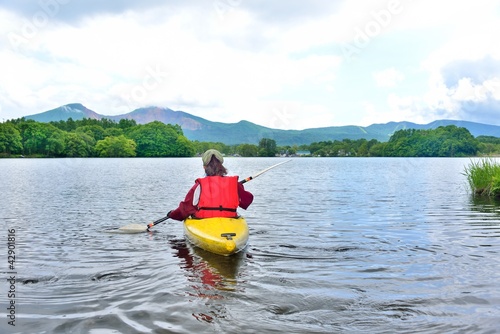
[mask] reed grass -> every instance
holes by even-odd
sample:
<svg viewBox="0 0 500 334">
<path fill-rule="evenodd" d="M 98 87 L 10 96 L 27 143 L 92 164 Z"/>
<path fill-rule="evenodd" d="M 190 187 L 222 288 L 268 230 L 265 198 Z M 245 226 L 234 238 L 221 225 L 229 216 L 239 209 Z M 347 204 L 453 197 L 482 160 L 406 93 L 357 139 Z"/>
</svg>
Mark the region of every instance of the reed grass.
<svg viewBox="0 0 500 334">
<path fill-rule="evenodd" d="M 500 197 L 500 164 L 490 158 L 484 158 L 477 161 L 473 161 L 467 166 L 465 168 L 464 174 L 467 178 L 470 187 L 474 194 L 493 197 Z"/>
</svg>

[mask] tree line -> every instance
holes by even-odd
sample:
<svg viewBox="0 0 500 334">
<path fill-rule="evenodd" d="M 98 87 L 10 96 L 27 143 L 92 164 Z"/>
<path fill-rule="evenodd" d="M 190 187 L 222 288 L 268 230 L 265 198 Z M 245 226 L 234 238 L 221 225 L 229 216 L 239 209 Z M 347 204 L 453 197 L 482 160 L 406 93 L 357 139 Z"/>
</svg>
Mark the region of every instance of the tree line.
<svg viewBox="0 0 500 334">
<path fill-rule="evenodd" d="M 193 141 L 188 140 L 184 135 L 182 129 L 179 125 L 166 124 L 156 121 L 145 124 L 137 124 L 135 120 L 122 119 L 118 122 L 107 119 L 98 120 L 94 119 L 72 120 L 44 123 L 21 118 L 0 123 L 0 157 L 23 156 L 36 157 L 190 157 L 204 152 L 209 148 L 218 148 L 224 153 L 238 154 L 244 156 L 275 156 L 277 149 L 276 142 L 271 139 L 261 139 L 258 145 L 244 144 L 229 148 L 221 143 L 212 143 Z"/>
<path fill-rule="evenodd" d="M 396 131 L 387 142 L 380 142 L 374 139 L 341 140 L 314 142 L 309 145 L 277 146 L 276 141 L 269 138 L 261 138 L 257 144 L 228 145 L 218 142 L 208 142 L 190 141 L 184 135 L 181 127 L 156 121 L 146 124 L 137 124 L 134 120 L 122 119 L 118 122 L 107 119 L 97 120 L 93 119 L 73 120 L 43 123 L 22 118 L 0 123 L 0 157 L 23 156 L 38 157 L 190 157 L 202 153 L 210 148 L 214 148 L 227 155 L 250 157 L 260 157 L 280 155 L 293 155 L 300 151 L 305 151 L 307 155 L 327 157 L 351 156 L 356 157 L 453 157 L 500 154 L 500 138 L 485 136 L 473 137 L 467 129 L 452 125 L 430 130 L 422 130 L 408 129 Z"/>
<path fill-rule="evenodd" d="M 370 157 L 461 157 L 481 155 L 495 155 L 500 154 L 500 138 L 489 136 L 478 136 L 476 139 L 466 128 L 450 125 L 427 130 L 407 129 L 395 131 L 387 142 L 380 142 L 374 139 L 369 141 L 365 139 L 353 140 L 345 139 L 341 141 L 328 141 L 312 143 L 309 147 L 310 154 L 314 156 L 347 156 Z"/>
<path fill-rule="evenodd" d="M 182 129 L 177 125 L 169 125 L 158 122 L 154 122 L 139 126 L 134 120 L 121 119 L 118 123 L 107 119 L 97 120 L 91 119 L 73 120 L 45 123 L 38 122 L 22 118 L 0 124 L 0 151 L 3 156 L 20 155 L 39 157 L 131 157 L 140 156 L 144 157 L 155 156 L 190 156 L 194 154 L 194 146 L 183 136 Z"/>
</svg>

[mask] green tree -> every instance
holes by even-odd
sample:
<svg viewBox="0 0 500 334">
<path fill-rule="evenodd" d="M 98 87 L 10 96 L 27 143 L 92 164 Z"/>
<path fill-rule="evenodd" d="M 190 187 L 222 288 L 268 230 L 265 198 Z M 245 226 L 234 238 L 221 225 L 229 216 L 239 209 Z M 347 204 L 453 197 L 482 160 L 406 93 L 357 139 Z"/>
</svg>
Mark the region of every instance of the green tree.
<svg viewBox="0 0 500 334">
<path fill-rule="evenodd" d="M 194 146 L 187 145 L 187 140 L 178 140 L 178 137 L 183 136 L 180 127 L 162 123 L 158 121 L 156 121 L 143 125 L 138 125 L 127 132 L 129 138 L 133 139 L 137 145 L 137 155 L 143 157 L 165 157 L 192 156 L 194 152 Z"/>
<path fill-rule="evenodd" d="M 467 156 L 476 155 L 479 147 L 479 143 L 466 128 L 451 125 L 444 128 L 445 132 L 444 135 L 446 139 L 443 144 L 444 148 L 445 156 Z"/>
<path fill-rule="evenodd" d="M 0 123 L 0 152 L 1 152 L 7 155 L 21 153 L 23 148 L 22 145 L 22 138 L 20 132 L 14 124 L 8 122 L 6 123 Z"/>
<path fill-rule="evenodd" d="M 185 136 L 181 135 L 179 135 L 175 141 L 175 145 L 174 156 L 181 157 L 189 157 L 194 156 L 195 152 L 195 148 L 193 143 L 188 140 Z"/>
<path fill-rule="evenodd" d="M 387 145 L 387 142 L 380 143 L 382 142 L 380 142 L 379 142 L 372 144 L 369 150 L 369 155 L 375 157 L 381 157 L 386 156 L 385 153 L 385 149 Z"/>
<path fill-rule="evenodd" d="M 121 135 L 124 135 L 124 130 L 121 129 L 123 128 L 108 128 L 104 130 L 104 138 L 101 139 L 103 139 L 106 137 L 110 136 L 114 136 L 117 137 Z"/>
<path fill-rule="evenodd" d="M 94 150 L 95 140 L 86 133 L 71 132 L 66 134 L 65 139 L 65 155 L 68 157 L 89 157 L 94 155 Z"/>
<path fill-rule="evenodd" d="M 115 121 L 105 118 L 103 118 L 99 120 L 84 119 L 83 122 L 85 123 L 82 125 L 90 125 L 95 124 L 99 125 L 103 128 L 105 129 L 118 127 L 119 125 Z"/>
<path fill-rule="evenodd" d="M 259 149 L 256 145 L 250 144 L 242 144 L 237 147 L 237 151 L 241 156 L 246 157 L 257 157 L 259 154 Z"/>
<path fill-rule="evenodd" d="M 120 119 L 118 123 L 118 127 L 123 130 L 125 130 L 136 126 L 137 124 L 135 120 L 131 119 Z"/>
<path fill-rule="evenodd" d="M 54 130 L 47 139 L 45 148 L 46 150 L 46 154 L 49 156 L 65 156 L 66 142 L 65 138 L 67 133 L 59 129 L 55 128 Z"/>
<path fill-rule="evenodd" d="M 54 126 L 59 129 L 64 131 L 67 132 L 74 130 L 74 128 L 69 128 L 67 121 L 62 120 L 58 121 L 52 121 L 48 123 Z"/>
<path fill-rule="evenodd" d="M 439 127 L 435 129 L 425 130 L 407 129 L 398 131 L 393 134 L 385 147 L 385 155 L 389 156 L 408 157 L 412 156 L 417 157 L 442 157 L 465 156 L 471 156 L 476 154 L 478 149 L 478 142 L 470 133 L 467 129 L 449 125 L 451 126 Z"/>
<path fill-rule="evenodd" d="M 69 132 L 75 130 L 77 128 L 77 124 L 71 117 L 67 119 L 66 123 L 65 128 L 64 130 Z"/>
<path fill-rule="evenodd" d="M 273 157 L 275 156 L 277 152 L 277 148 L 276 141 L 272 139 L 266 138 L 262 138 L 259 142 L 259 156 L 264 157 Z"/>
<path fill-rule="evenodd" d="M 131 139 L 126 138 L 123 134 L 122 136 L 115 137 L 111 136 L 97 142 L 95 148 L 97 154 L 101 157 L 132 157 L 136 156 L 136 143 Z"/>
<path fill-rule="evenodd" d="M 500 138 L 491 136 L 479 136 L 475 138 L 478 142 L 478 151 L 482 154 L 488 155 L 495 154 L 500 154 Z"/>
<path fill-rule="evenodd" d="M 40 153 L 42 145 L 43 145 L 46 139 L 46 134 L 43 130 L 43 125 L 44 124 L 32 121 L 27 121 L 20 124 L 22 139 L 23 143 L 24 153 L 29 155 L 33 154 Z"/>
<path fill-rule="evenodd" d="M 203 153 L 209 149 L 215 149 L 224 154 L 229 155 L 233 153 L 234 149 L 231 147 L 223 143 L 219 142 L 204 142 L 194 141 L 193 144 L 195 149 L 195 153 L 199 154 Z"/>
<path fill-rule="evenodd" d="M 61 130 L 60 130 L 53 125 L 48 123 L 41 123 L 29 120 L 20 123 L 19 127 L 21 131 L 24 153 L 26 153 L 30 155 L 34 154 L 45 155 L 49 155 L 52 153 L 52 149 L 55 149 L 55 145 L 54 141 L 57 141 Z M 49 145 L 49 138 L 51 138 L 53 134 L 59 132 L 55 136 Z"/>
<path fill-rule="evenodd" d="M 95 125 L 86 125 L 80 126 L 76 128 L 75 132 L 80 133 L 85 133 L 92 137 L 95 141 L 103 140 L 106 136 L 106 132 L 102 126 L 94 124 Z M 113 129 L 115 128 L 110 128 Z"/>
</svg>

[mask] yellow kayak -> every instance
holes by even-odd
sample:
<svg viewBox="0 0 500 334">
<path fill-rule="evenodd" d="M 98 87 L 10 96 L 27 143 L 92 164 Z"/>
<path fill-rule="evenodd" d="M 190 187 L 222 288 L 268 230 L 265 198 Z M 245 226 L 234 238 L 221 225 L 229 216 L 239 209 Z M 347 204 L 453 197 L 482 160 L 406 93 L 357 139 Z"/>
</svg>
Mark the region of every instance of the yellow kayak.
<svg viewBox="0 0 500 334">
<path fill-rule="evenodd" d="M 187 218 L 184 222 L 184 232 L 187 240 L 194 245 L 207 251 L 217 254 L 227 256 L 237 253 L 245 248 L 248 242 L 249 234 L 248 225 L 243 217 L 235 218 L 227 218 L 217 217 L 215 218 L 209 218 L 201 219 Z"/>
</svg>

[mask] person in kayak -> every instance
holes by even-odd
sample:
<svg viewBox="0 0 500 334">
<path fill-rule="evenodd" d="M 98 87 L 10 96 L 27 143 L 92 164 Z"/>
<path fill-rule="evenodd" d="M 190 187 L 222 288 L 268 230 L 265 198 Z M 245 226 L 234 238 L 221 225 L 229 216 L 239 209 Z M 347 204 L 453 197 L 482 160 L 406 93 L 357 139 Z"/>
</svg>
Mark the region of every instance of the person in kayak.
<svg viewBox="0 0 500 334">
<path fill-rule="evenodd" d="M 198 178 L 183 200 L 176 209 L 172 210 L 168 213 L 168 217 L 172 219 L 182 221 L 189 217 L 199 218 L 222 217 L 238 217 L 237 208 L 240 207 L 246 210 L 253 201 L 253 194 L 245 190 L 243 184 L 239 183 L 237 176 L 226 176 L 227 171 L 223 164 L 224 160 L 222 154 L 218 151 L 214 149 L 208 149 L 202 156 L 203 165 L 206 176 L 202 178 Z"/>
</svg>

